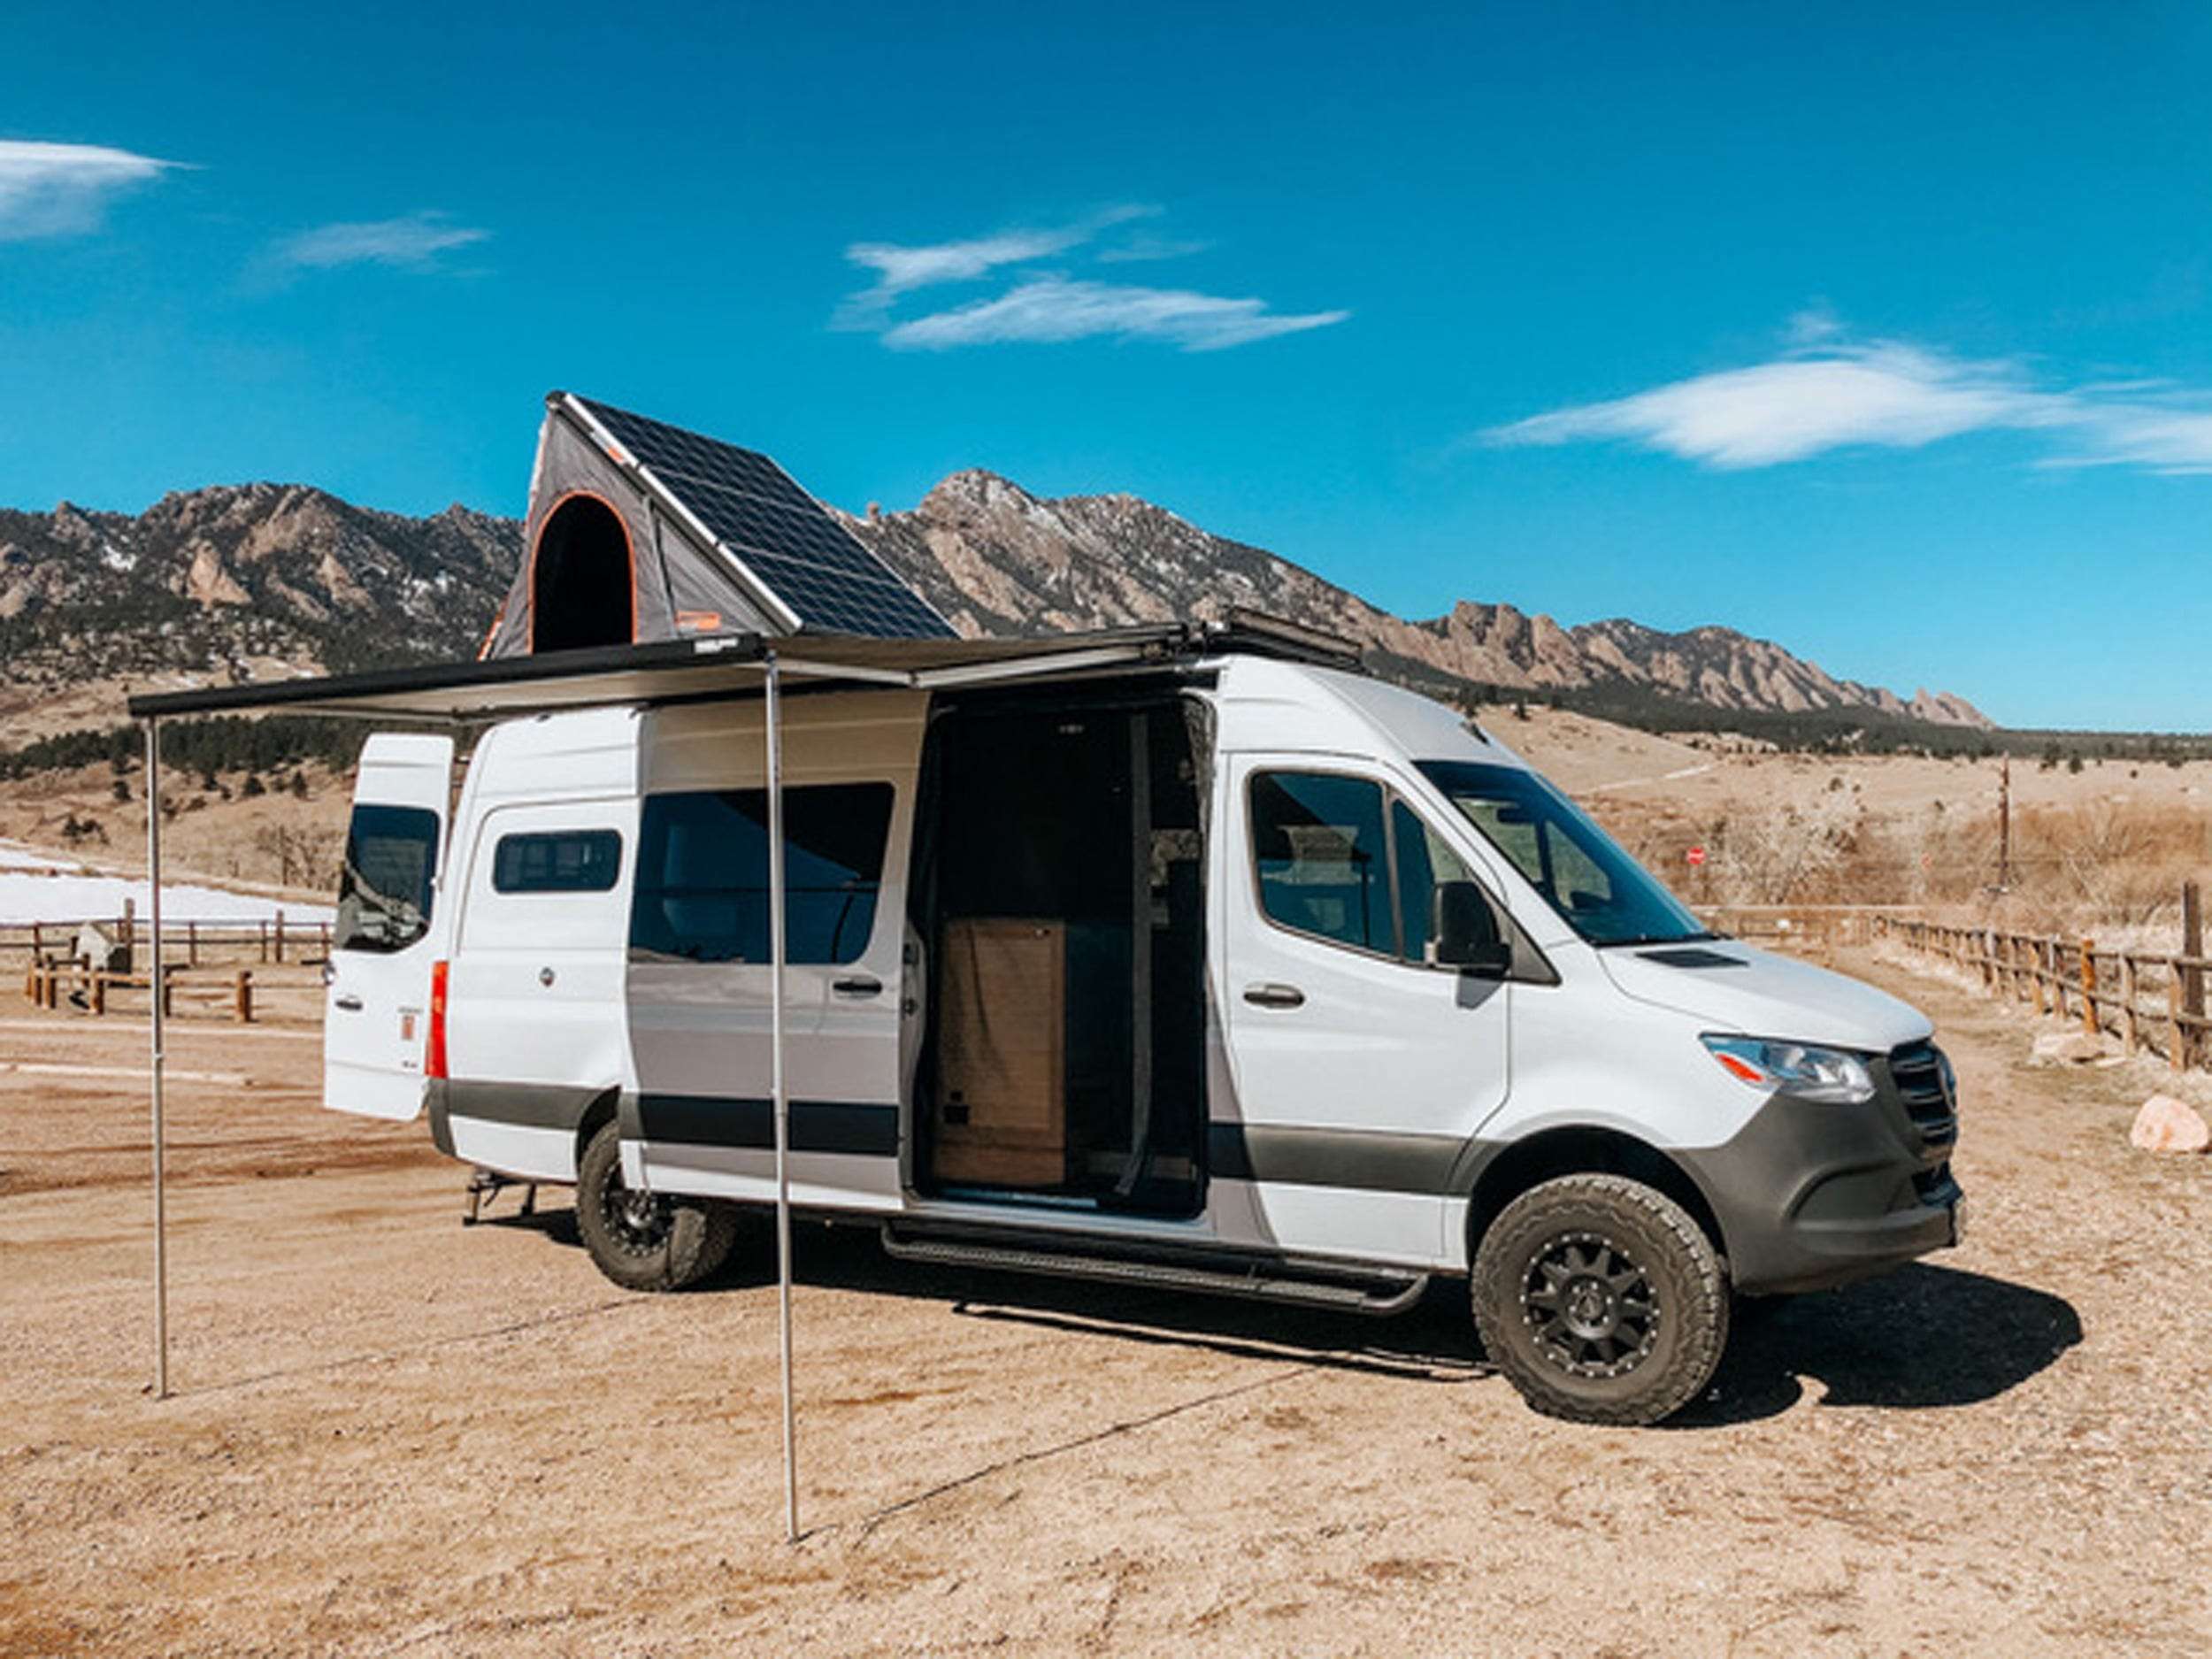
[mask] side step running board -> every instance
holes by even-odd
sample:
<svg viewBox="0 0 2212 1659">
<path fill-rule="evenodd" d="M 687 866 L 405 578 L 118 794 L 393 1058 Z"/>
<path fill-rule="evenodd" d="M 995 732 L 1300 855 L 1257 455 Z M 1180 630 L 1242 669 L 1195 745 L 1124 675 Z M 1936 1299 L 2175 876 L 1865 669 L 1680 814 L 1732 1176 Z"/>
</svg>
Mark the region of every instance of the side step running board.
<svg viewBox="0 0 2212 1659">
<path fill-rule="evenodd" d="M 1073 1249 L 1033 1247 L 958 1237 L 902 1235 L 889 1223 L 880 1232 L 884 1250 L 897 1259 L 935 1265 L 971 1267 L 1240 1297 L 1379 1317 L 1402 1313 L 1418 1301 L 1429 1284 L 1429 1275 L 1373 1276 L 1353 1280 L 1300 1276 L 1293 1270 L 1266 1265 L 1217 1266 L 1133 1259 Z"/>
</svg>

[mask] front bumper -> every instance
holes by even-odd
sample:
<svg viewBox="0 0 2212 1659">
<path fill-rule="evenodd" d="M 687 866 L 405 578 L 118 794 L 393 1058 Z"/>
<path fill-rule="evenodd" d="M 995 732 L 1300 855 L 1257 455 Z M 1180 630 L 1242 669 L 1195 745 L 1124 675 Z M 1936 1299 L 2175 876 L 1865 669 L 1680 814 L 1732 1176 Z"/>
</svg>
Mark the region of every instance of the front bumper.
<svg viewBox="0 0 2212 1659">
<path fill-rule="evenodd" d="M 1733 1283 L 1747 1293 L 1814 1290 L 1877 1274 L 1957 1242 L 1962 1193 L 1948 1165 L 1956 1125 L 1947 1101 L 1939 1117 L 1900 1090 L 1899 1076 L 1915 1077 L 1901 1052 L 1872 1065 L 1878 1086 L 1876 1099 L 1856 1106 L 1816 1105 L 1776 1095 L 1732 1140 L 1719 1147 L 1678 1154 L 1704 1191 L 1720 1223 Z"/>
</svg>

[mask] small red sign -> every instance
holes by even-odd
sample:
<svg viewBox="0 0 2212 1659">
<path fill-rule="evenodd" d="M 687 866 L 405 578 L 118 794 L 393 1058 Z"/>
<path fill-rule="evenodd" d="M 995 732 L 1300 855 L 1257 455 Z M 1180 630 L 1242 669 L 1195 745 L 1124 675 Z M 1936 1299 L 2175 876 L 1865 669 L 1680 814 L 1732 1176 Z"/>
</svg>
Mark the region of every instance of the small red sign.
<svg viewBox="0 0 2212 1659">
<path fill-rule="evenodd" d="M 1701 845 L 1690 847 L 1686 854 L 1687 863 L 1693 867 L 1700 867 L 1705 864 L 1707 858 L 1707 849 Z"/>
</svg>

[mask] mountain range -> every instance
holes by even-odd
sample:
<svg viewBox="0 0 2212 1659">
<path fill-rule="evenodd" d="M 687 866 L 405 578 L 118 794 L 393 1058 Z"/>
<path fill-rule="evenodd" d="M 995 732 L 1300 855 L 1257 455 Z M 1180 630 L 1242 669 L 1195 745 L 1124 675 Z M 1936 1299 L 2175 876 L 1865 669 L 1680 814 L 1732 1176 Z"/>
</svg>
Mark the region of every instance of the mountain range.
<svg viewBox="0 0 2212 1659">
<path fill-rule="evenodd" d="M 230 680 L 472 657 L 520 559 L 518 523 L 457 505 L 424 518 L 361 508 L 311 487 L 261 483 L 172 493 L 138 516 L 59 505 L 50 512 L 0 511 L 0 656 L 7 664 L 2 713 L 120 683 Z M 1402 619 L 1270 552 L 1213 534 L 1129 494 L 1041 498 L 987 471 L 950 475 L 909 511 L 844 516 L 854 531 L 967 634 L 1015 634 L 1218 615 L 1233 606 L 1263 611 L 1356 640 L 1380 670 L 1438 687 L 1564 693 L 1594 689 L 1722 710 L 1789 714 L 1832 709 L 1986 729 L 1992 722 L 1951 693 L 1898 694 L 1837 678 L 1777 645 L 1717 626 L 1671 634 L 1621 619 L 1566 626 L 1507 604 L 1463 601 L 1436 618 Z"/>
</svg>

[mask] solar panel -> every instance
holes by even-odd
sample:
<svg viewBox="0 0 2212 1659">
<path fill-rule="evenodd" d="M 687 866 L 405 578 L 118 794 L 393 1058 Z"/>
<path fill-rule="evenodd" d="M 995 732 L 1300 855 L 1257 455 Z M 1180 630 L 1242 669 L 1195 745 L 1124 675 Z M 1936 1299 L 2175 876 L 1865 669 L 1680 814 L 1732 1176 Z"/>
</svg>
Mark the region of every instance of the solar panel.
<svg viewBox="0 0 2212 1659">
<path fill-rule="evenodd" d="M 953 630 L 921 597 L 766 456 L 579 396 L 578 402 L 739 558 L 749 574 L 797 614 L 803 628 L 880 638 L 952 637 Z"/>
</svg>

